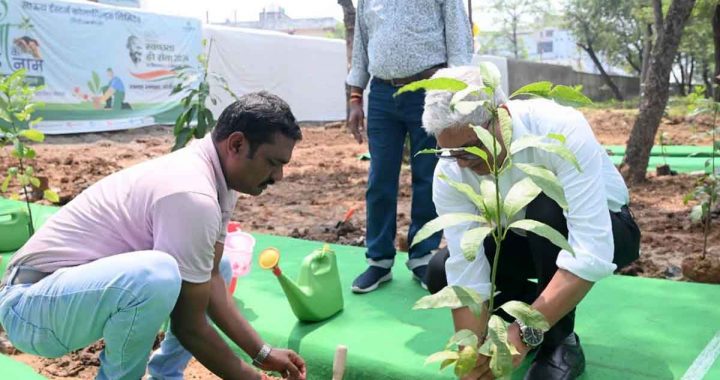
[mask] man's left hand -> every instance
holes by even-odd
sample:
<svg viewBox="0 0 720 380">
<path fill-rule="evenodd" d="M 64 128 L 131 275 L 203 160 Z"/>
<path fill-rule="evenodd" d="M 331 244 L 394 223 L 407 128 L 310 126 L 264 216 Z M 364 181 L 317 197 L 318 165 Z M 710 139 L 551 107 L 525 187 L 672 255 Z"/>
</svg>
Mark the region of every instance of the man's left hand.
<svg viewBox="0 0 720 380">
<path fill-rule="evenodd" d="M 519 326 L 515 323 L 511 323 L 508 328 L 508 342 L 515 347 L 519 354 L 513 356 L 513 368 L 518 368 L 525 358 L 530 349 L 528 346 L 523 343 L 520 334 Z M 467 375 L 460 380 L 493 380 L 495 378 L 489 366 L 490 362 L 490 358 L 480 354 L 478 360 L 476 367 Z"/>
<path fill-rule="evenodd" d="M 264 361 L 260 368 L 264 370 L 272 371 L 280 373 L 285 378 L 291 380 L 306 380 L 306 368 L 304 360 L 296 353 L 294 351 L 286 349 L 273 348 L 269 355 Z"/>
</svg>

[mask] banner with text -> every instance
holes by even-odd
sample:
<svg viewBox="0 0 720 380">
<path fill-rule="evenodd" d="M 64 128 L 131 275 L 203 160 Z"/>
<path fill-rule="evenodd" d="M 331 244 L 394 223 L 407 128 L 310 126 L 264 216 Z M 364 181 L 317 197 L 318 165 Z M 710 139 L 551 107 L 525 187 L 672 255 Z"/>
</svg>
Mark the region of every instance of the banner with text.
<svg viewBox="0 0 720 380">
<path fill-rule="evenodd" d="M 0 0 L 0 75 L 7 75 L 19 69 L 25 69 L 31 83 L 44 86 L 37 99 L 46 103 L 36 114 L 44 119 L 37 128 L 47 133 L 69 133 L 128 129 L 160 123 L 172 123 L 179 112 L 180 94 L 170 95 L 174 82 L 175 70 L 183 66 L 198 66 L 196 57 L 201 53 L 201 22 L 195 19 L 153 14 L 132 9 L 88 3 L 42 0 Z"/>
</svg>

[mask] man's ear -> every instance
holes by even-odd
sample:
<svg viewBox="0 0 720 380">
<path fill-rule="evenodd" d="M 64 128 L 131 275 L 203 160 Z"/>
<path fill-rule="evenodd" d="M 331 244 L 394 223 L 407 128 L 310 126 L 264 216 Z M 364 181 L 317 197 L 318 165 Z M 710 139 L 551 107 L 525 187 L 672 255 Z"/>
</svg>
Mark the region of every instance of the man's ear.
<svg viewBox="0 0 720 380">
<path fill-rule="evenodd" d="M 227 148 L 230 154 L 235 155 L 241 155 L 246 156 L 249 149 L 249 142 L 246 137 L 242 132 L 233 132 L 228 136 L 227 141 Z"/>
</svg>

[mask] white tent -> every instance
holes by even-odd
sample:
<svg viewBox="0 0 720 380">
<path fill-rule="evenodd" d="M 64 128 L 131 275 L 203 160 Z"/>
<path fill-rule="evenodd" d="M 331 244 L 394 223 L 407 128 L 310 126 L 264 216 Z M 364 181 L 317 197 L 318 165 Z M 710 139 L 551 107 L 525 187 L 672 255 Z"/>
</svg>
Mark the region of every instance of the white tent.
<svg viewBox="0 0 720 380">
<path fill-rule="evenodd" d="M 283 33 L 251 29 L 244 29 L 210 25 L 205 25 L 203 31 L 204 36 L 208 41 L 212 40 L 212 50 L 210 54 L 210 70 L 222 75 L 228 82 L 231 89 L 238 95 L 261 90 L 266 90 L 279 96 L 289 103 L 297 119 L 301 121 L 328 121 L 345 119 L 345 93 L 344 84 L 346 75 L 345 40 L 288 35 Z M 221 101 L 212 109 L 216 115 L 231 102 L 231 98 L 219 90 L 216 94 L 220 95 Z"/>
</svg>

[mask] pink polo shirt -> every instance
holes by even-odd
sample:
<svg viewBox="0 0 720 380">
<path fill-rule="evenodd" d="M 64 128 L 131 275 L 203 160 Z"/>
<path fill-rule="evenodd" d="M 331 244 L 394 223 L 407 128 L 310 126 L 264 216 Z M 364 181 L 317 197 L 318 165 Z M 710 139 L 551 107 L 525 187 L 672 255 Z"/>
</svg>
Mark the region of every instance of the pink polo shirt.
<svg viewBox="0 0 720 380">
<path fill-rule="evenodd" d="M 104 257 L 136 251 L 155 250 L 167 253 L 176 259 L 183 281 L 201 283 L 210 280 L 214 254 L 214 242 L 224 242 L 226 228 L 239 195 L 228 188 L 210 134 L 190 146 L 175 152 L 131 167 L 108 176 L 87 189 L 48 220 L 11 260 L 10 265 L 27 265 L 41 271 L 52 272 L 60 268 L 85 264 Z"/>
</svg>

